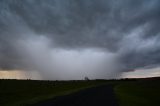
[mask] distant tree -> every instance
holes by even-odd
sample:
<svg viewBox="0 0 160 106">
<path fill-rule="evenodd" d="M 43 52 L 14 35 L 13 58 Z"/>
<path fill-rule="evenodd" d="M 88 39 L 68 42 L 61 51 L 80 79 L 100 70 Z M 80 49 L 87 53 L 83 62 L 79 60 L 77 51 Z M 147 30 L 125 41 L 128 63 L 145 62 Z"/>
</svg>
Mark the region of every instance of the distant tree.
<svg viewBox="0 0 160 106">
<path fill-rule="evenodd" d="M 87 81 L 90 79 L 86 76 L 84 79 Z"/>
</svg>

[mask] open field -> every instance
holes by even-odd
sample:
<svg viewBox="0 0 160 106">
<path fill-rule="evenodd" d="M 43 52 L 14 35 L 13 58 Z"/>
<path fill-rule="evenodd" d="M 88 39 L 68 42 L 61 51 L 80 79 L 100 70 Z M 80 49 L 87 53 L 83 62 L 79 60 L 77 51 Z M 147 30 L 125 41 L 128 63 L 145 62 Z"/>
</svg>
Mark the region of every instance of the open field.
<svg viewBox="0 0 160 106">
<path fill-rule="evenodd" d="M 0 106 L 17 106 L 23 104 L 30 104 L 35 103 L 39 101 L 51 98 L 62 95 L 64 95 L 75 92 L 79 90 L 94 86 L 105 83 L 105 81 L 42 81 L 24 80 L 0 80 Z"/>
<path fill-rule="evenodd" d="M 103 84 L 112 86 L 116 97 L 120 106 L 159 106 L 160 104 L 160 98 L 159 100 L 160 94 L 160 80 L 159 78 L 157 79 L 146 79 L 126 80 L 100 80 L 80 81 L 45 81 L 25 80 L 0 80 L 0 106 L 16 106 L 23 105 L 34 104 L 41 101 L 44 101 L 49 99 L 53 99 L 54 97 L 71 94 L 75 92 L 77 92 L 83 89 L 84 89 L 96 86 L 101 85 Z"/>
<path fill-rule="evenodd" d="M 119 102 L 120 106 L 160 106 L 160 79 L 154 80 L 151 79 L 147 80 L 143 80 L 133 81 L 129 81 L 123 82 L 115 86 L 114 90 Z"/>
</svg>

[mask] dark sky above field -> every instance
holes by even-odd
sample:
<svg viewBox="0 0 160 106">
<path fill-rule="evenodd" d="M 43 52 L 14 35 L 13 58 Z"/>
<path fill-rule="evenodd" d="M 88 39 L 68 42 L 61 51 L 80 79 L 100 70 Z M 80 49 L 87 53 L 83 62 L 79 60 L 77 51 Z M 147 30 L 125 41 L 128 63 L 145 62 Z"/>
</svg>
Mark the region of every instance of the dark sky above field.
<svg viewBox="0 0 160 106">
<path fill-rule="evenodd" d="M 119 77 L 124 72 L 130 72 L 141 69 L 145 70 L 146 69 L 156 68 L 160 66 L 160 0 L 1 0 L 0 3 L 0 66 L 1 70 L 8 70 L 10 71 L 15 70 L 38 71 L 44 79 L 80 79 L 86 76 L 93 78 L 108 78 Z"/>
</svg>

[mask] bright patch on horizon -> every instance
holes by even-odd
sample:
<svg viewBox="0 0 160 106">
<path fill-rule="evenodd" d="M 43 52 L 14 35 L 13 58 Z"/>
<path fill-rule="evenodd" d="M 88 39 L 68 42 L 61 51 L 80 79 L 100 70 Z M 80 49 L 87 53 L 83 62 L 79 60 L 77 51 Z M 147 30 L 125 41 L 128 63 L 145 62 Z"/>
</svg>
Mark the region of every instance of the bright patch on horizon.
<svg viewBox="0 0 160 106">
<path fill-rule="evenodd" d="M 159 77 L 160 75 L 160 67 L 156 67 L 158 68 L 146 69 L 142 69 L 136 70 L 132 72 L 125 72 L 122 74 L 122 78 L 140 78 L 153 77 Z"/>
<path fill-rule="evenodd" d="M 29 72 L 31 71 L 16 70 L 0 70 L 0 79 L 36 79 L 34 80 L 39 79 L 40 81 L 41 77 L 37 72 L 33 71 Z"/>
</svg>

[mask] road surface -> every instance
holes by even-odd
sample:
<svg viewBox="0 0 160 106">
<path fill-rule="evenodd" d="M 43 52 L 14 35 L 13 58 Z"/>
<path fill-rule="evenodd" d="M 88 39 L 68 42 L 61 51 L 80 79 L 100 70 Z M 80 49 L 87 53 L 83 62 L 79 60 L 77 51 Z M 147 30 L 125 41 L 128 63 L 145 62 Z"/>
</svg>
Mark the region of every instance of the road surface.
<svg viewBox="0 0 160 106">
<path fill-rule="evenodd" d="M 44 101 L 38 103 L 33 105 L 34 106 L 118 106 L 118 104 L 115 97 L 112 86 L 108 85 L 102 85 L 104 86 L 95 87 L 86 89 L 69 95 L 59 97 L 52 99 L 51 99 Z"/>
</svg>

